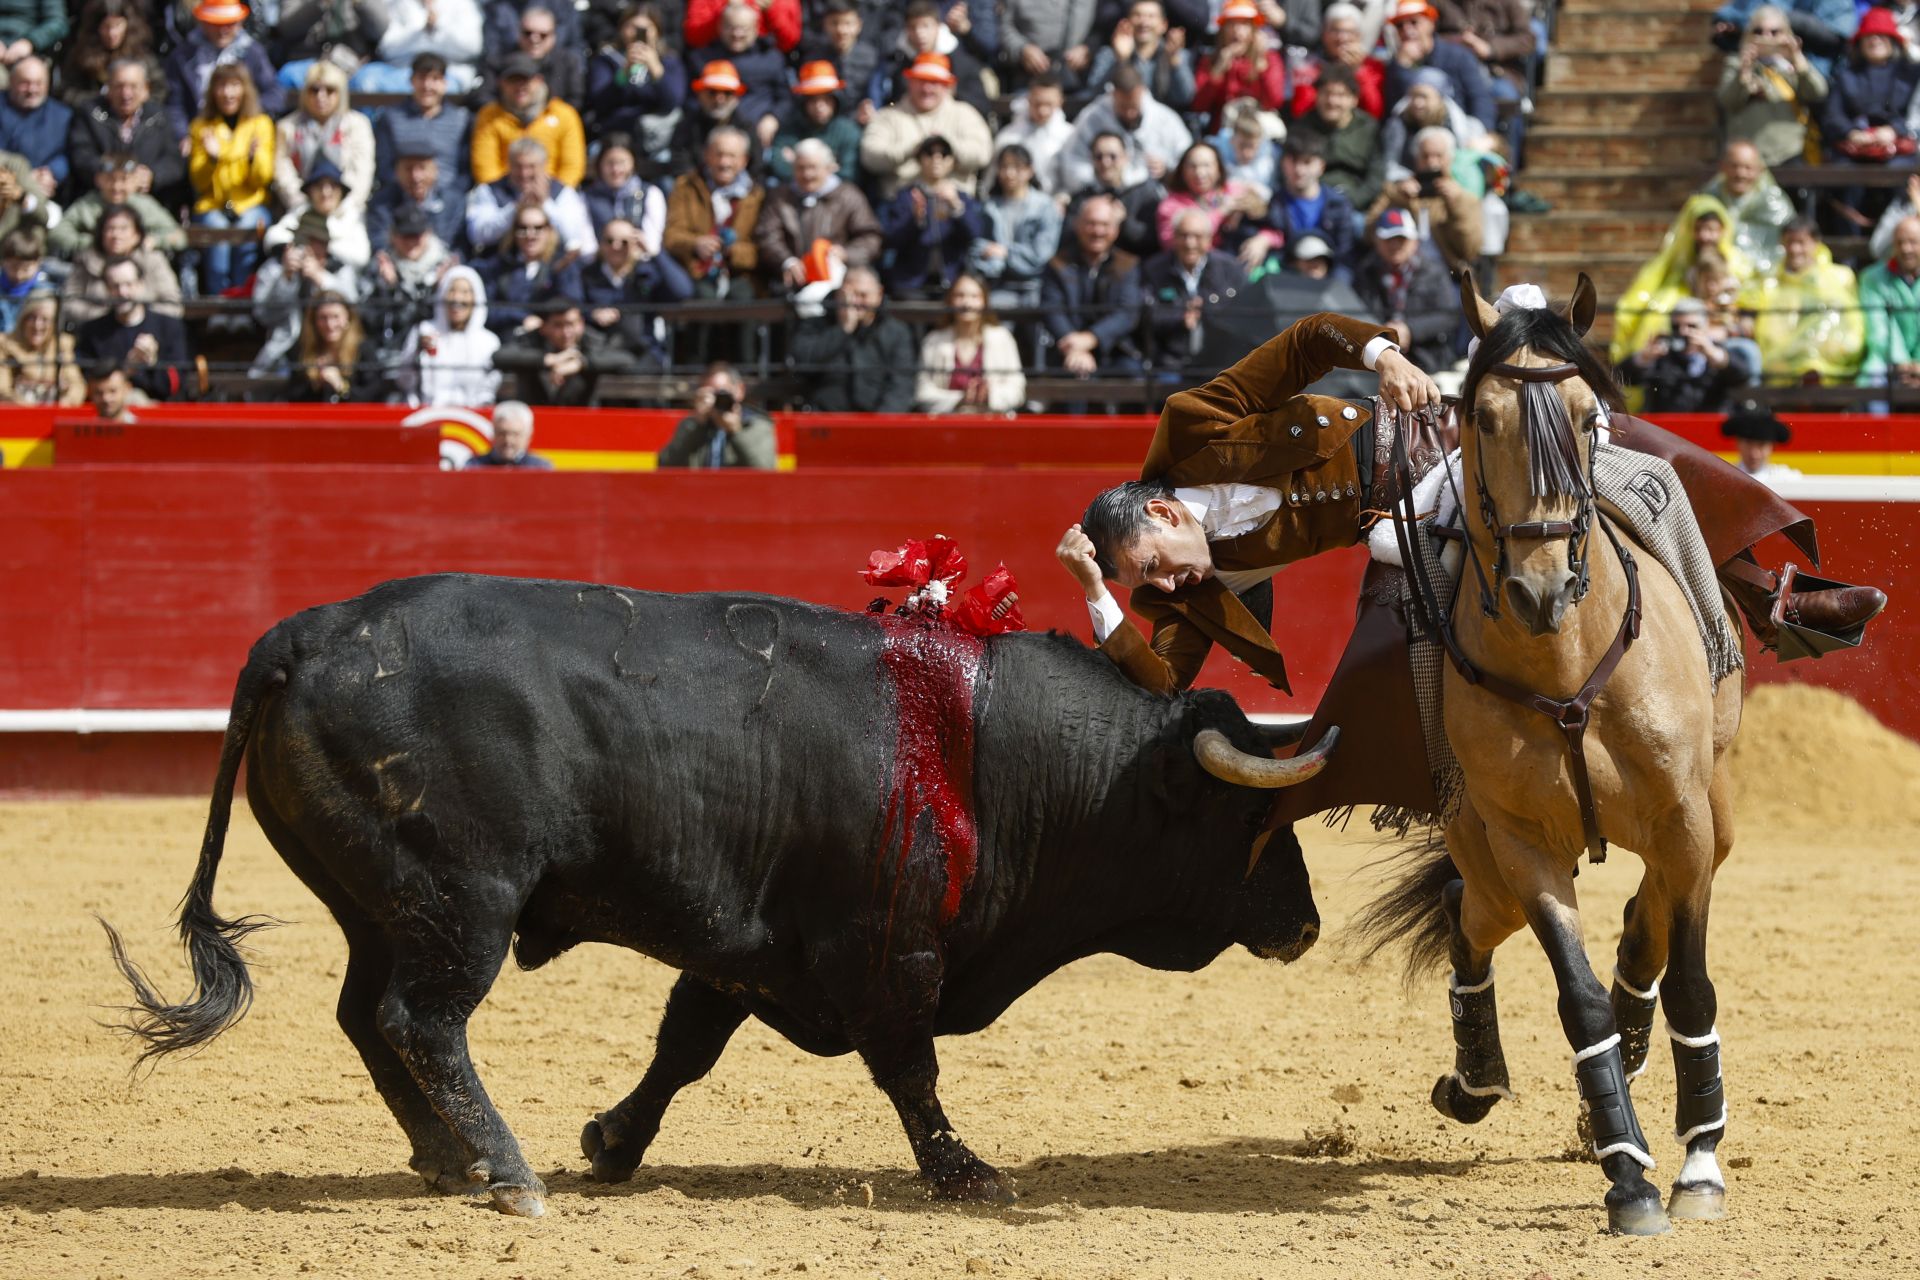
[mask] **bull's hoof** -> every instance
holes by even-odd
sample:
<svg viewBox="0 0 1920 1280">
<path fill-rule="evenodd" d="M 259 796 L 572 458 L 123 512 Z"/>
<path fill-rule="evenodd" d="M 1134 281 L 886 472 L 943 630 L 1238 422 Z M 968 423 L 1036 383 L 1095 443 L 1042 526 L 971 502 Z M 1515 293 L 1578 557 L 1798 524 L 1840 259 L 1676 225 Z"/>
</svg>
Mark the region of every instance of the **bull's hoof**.
<svg viewBox="0 0 1920 1280">
<path fill-rule="evenodd" d="M 1724 1187 L 1708 1184 L 1685 1186 L 1675 1183 L 1666 1209 L 1671 1218 L 1700 1221 L 1718 1221 L 1726 1216 L 1726 1192 Z"/>
<path fill-rule="evenodd" d="M 439 1193 L 452 1196 L 477 1196 L 487 1191 L 484 1179 L 476 1179 L 467 1171 L 465 1159 L 454 1160 L 426 1153 L 416 1153 L 409 1162 L 409 1167 L 419 1174 L 428 1187 Z"/>
<path fill-rule="evenodd" d="M 1649 1186 L 1643 1185 L 1630 1195 L 1620 1195 L 1620 1187 L 1610 1191 L 1607 1198 L 1609 1229 L 1616 1234 L 1639 1236 L 1661 1235 L 1670 1229 L 1670 1221 L 1657 1193 Z"/>
<path fill-rule="evenodd" d="M 1497 1094 L 1478 1096 L 1465 1092 L 1454 1075 L 1448 1074 L 1438 1078 L 1430 1096 L 1431 1104 L 1440 1114 L 1463 1124 L 1474 1124 L 1484 1119 L 1499 1099 Z"/>
<path fill-rule="evenodd" d="M 1011 1205 L 1018 1200 L 1011 1179 L 983 1162 L 975 1160 L 971 1165 L 932 1179 L 932 1193 L 936 1199 L 959 1202 Z"/>
<path fill-rule="evenodd" d="M 596 1116 L 584 1126 L 580 1141 L 583 1155 L 591 1162 L 590 1175 L 595 1181 L 611 1184 L 630 1180 L 641 1161 L 644 1151 L 608 1145 L 600 1117 Z"/>
<path fill-rule="evenodd" d="M 544 1186 L 535 1178 L 531 1187 L 506 1184 L 492 1184 L 488 1189 L 496 1209 L 505 1215 L 532 1218 L 542 1217 L 545 1213 Z"/>
</svg>

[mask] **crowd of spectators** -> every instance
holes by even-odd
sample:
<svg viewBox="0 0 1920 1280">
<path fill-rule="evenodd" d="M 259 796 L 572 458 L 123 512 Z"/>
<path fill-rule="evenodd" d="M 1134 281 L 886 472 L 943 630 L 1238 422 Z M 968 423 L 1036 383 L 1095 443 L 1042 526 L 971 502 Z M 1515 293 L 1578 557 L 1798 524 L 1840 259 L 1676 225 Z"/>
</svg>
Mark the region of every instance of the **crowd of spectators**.
<svg viewBox="0 0 1920 1280">
<path fill-rule="evenodd" d="M 1778 5 L 1736 0 L 1715 13 L 1713 41 L 1726 53 L 1717 93 L 1726 138 L 1717 174 L 1681 208 L 1657 255 L 1643 267 L 1618 303 L 1611 354 L 1622 377 L 1648 410 L 1726 412 L 1760 387 L 1849 386 L 1920 390 L 1920 174 L 1913 174 L 1920 123 L 1920 6 L 1835 0 L 1798 0 Z M 1772 170 L 1796 166 L 1806 183 L 1784 190 Z M 1887 403 L 1865 391 L 1870 408 Z"/>
<path fill-rule="evenodd" d="M 95 363 L 123 369 L 121 407 L 202 393 L 197 356 L 235 371 L 220 388 L 262 400 L 593 405 L 606 378 L 754 356 L 758 321 L 729 322 L 729 301 L 784 307 L 773 357 L 795 374 L 798 402 L 827 410 L 1012 410 L 1025 405 L 1028 376 L 1181 375 L 1218 311 L 1280 279 L 1301 299 L 1358 297 L 1432 368 L 1463 353 L 1441 286 L 1449 267 L 1484 264 L 1504 245 L 1507 189 L 1541 39 L 1526 0 L 908 0 L 663 0 L 622 9 L 570 0 L 128 0 L 0 0 L 0 394 L 16 402 L 81 403 Z"/>
</svg>

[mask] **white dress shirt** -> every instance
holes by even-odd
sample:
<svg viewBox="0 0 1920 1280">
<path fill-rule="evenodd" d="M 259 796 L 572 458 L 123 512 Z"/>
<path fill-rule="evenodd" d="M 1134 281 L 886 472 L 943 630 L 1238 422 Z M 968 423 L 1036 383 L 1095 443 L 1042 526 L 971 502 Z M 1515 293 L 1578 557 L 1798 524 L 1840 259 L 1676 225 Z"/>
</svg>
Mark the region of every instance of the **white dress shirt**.
<svg viewBox="0 0 1920 1280">
<path fill-rule="evenodd" d="M 1209 543 L 1231 539 L 1262 526 L 1284 502 L 1279 490 L 1267 486 L 1233 483 L 1175 488 L 1174 497 L 1182 502 L 1200 525 Z M 1097 645 L 1105 641 L 1125 618 L 1120 606 L 1103 587 L 1097 599 L 1088 600 L 1088 609 Z M 1215 570 L 1214 576 L 1230 591 L 1240 594 L 1277 574 L 1279 566 L 1251 570 L 1231 571 Z M 1383 351 L 1400 349 L 1386 337 L 1375 337 L 1363 350 L 1363 364 L 1370 371 Z"/>
</svg>

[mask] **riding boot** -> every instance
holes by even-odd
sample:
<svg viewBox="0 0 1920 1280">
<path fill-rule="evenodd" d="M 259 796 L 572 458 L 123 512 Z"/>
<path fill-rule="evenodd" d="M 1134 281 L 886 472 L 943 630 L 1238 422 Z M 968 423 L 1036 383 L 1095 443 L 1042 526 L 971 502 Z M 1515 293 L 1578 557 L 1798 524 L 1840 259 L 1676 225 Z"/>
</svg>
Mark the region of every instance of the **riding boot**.
<svg viewBox="0 0 1920 1280">
<path fill-rule="evenodd" d="M 1818 657 L 1835 649 L 1855 647 L 1862 641 L 1865 624 L 1884 609 L 1888 598 L 1877 588 L 1847 584 L 1800 574 L 1791 563 L 1781 575 L 1766 571 L 1744 552 L 1721 565 L 1718 574 L 1721 584 L 1746 619 L 1763 648 L 1775 650 L 1783 662 L 1803 657 Z"/>
</svg>

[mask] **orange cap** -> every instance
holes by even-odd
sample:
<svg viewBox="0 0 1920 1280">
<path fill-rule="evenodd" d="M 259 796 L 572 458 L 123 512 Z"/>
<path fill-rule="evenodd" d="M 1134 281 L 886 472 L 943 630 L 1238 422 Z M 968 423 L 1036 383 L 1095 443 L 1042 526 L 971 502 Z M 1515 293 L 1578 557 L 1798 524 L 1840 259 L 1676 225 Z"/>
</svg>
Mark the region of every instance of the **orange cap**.
<svg viewBox="0 0 1920 1280">
<path fill-rule="evenodd" d="M 939 83 L 951 86 L 956 84 L 957 80 L 948 57 L 938 53 L 929 52 L 918 55 L 913 62 L 903 73 L 906 78 Z"/>
<path fill-rule="evenodd" d="M 833 64 L 826 60 L 806 62 L 801 68 L 794 92 L 803 96 L 815 96 L 839 91 L 845 87 Z"/>
<path fill-rule="evenodd" d="M 691 86 L 694 91 L 712 90 L 737 94 L 744 94 L 744 85 L 733 63 L 725 60 L 717 60 L 706 63 L 699 78 Z"/>
</svg>

